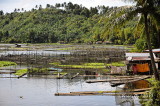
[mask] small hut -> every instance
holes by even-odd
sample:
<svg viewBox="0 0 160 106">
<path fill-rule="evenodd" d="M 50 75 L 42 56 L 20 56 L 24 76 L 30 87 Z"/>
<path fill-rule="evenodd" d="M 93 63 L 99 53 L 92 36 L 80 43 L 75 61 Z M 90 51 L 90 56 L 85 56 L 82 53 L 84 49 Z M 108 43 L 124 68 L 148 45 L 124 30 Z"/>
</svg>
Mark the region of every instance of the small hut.
<svg viewBox="0 0 160 106">
<path fill-rule="evenodd" d="M 151 66 L 152 68 L 151 63 L 151 59 L 149 53 L 126 53 L 127 69 L 128 73 L 137 74 L 152 74 L 152 71 L 151 68 L 152 70 Z M 153 56 L 154 54 L 154 58 L 156 63 L 156 67 L 159 68 L 160 65 L 158 65 L 160 61 L 159 61 L 160 59 L 157 57 L 156 56 L 154 52 Z"/>
</svg>

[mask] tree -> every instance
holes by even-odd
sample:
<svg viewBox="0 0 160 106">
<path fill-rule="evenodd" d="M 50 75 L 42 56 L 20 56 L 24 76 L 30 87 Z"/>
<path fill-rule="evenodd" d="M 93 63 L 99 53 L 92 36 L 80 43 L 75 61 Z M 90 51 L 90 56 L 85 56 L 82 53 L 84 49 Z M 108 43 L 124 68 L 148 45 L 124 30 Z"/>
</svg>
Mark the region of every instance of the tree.
<svg viewBox="0 0 160 106">
<path fill-rule="evenodd" d="M 39 10 L 43 9 L 42 8 L 42 5 L 39 5 Z"/>
<path fill-rule="evenodd" d="M 83 8 L 83 9 L 80 14 L 85 16 L 88 17 L 90 16 L 90 12 L 87 8 Z"/>
<path fill-rule="evenodd" d="M 57 8 L 61 7 L 60 6 L 60 3 L 56 3 L 55 6 Z"/>
<path fill-rule="evenodd" d="M 21 11 L 24 11 L 24 8 L 22 8 Z"/>
<path fill-rule="evenodd" d="M 14 12 L 17 12 L 17 9 L 15 8 Z"/>
<path fill-rule="evenodd" d="M 52 6 L 50 4 L 46 4 L 46 8 L 50 8 Z"/>
<path fill-rule="evenodd" d="M 38 8 L 38 5 L 36 5 L 35 8 Z"/>
<path fill-rule="evenodd" d="M 158 9 L 160 6 L 160 0 L 125 0 L 123 1 L 127 1 L 131 2 L 136 3 L 136 6 L 133 6 L 132 10 L 131 8 L 132 11 L 124 16 L 123 15 L 123 19 L 125 16 L 125 19 L 129 19 L 134 18 L 132 17 L 140 13 L 141 15 L 141 19 L 143 16 L 144 20 L 145 30 L 146 39 L 148 47 L 151 60 L 152 68 L 154 73 L 155 79 L 160 81 L 160 77 L 158 72 L 156 68 L 155 62 L 152 49 L 151 41 L 150 32 L 149 34 L 149 29 L 148 20 L 152 18 L 150 17 L 153 17 L 155 19 L 156 23 L 160 23 L 160 18 L 159 20 L 160 14 L 158 13 Z"/>
<path fill-rule="evenodd" d="M 0 12 L 0 15 L 4 15 L 4 13 L 2 9 Z"/>
<path fill-rule="evenodd" d="M 95 8 L 92 7 L 90 8 L 91 16 L 95 14 L 98 14 L 98 10 L 95 6 Z"/>
</svg>

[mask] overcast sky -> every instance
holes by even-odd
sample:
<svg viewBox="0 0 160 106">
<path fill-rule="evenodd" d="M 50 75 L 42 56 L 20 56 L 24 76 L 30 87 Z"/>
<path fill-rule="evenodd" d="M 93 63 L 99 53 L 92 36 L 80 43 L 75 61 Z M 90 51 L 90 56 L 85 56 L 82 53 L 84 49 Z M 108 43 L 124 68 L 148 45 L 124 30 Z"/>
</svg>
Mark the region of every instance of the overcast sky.
<svg viewBox="0 0 160 106">
<path fill-rule="evenodd" d="M 13 12 L 15 8 L 24 8 L 24 10 L 29 10 L 33 8 L 37 5 L 42 5 L 43 9 L 44 8 L 46 7 L 46 3 L 47 4 L 55 5 L 55 3 L 62 3 L 66 2 L 66 3 L 70 2 L 74 3 L 81 4 L 86 7 L 88 8 L 90 7 L 94 7 L 99 5 L 112 6 L 119 6 L 130 5 L 132 4 L 128 4 L 121 1 L 123 0 L 0 0 L 0 10 L 2 10 L 6 13 L 7 12 Z"/>
</svg>

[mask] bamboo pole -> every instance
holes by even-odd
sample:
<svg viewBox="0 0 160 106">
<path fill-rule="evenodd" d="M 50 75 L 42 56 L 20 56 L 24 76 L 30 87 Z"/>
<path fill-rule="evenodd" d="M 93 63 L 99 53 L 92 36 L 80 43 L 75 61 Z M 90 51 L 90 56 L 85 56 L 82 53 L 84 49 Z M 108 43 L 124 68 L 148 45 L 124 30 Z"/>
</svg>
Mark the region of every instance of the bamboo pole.
<svg viewBox="0 0 160 106">
<path fill-rule="evenodd" d="M 146 90 L 147 91 L 151 89 L 152 88 L 146 88 L 142 89 L 138 89 L 127 91 L 92 91 L 78 92 L 63 93 L 55 93 L 55 96 L 85 96 L 94 95 L 98 95 L 113 96 L 132 96 L 144 94 Z"/>
</svg>

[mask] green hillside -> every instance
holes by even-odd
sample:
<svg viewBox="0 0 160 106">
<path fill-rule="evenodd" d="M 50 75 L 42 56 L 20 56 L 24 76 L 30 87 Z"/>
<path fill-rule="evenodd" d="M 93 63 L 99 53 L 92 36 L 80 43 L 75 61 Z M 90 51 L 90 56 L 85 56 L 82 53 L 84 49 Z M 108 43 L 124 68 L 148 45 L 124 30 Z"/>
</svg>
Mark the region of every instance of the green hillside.
<svg viewBox="0 0 160 106">
<path fill-rule="evenodd" d="M 99 41 L 107 41 L 111 42 L 115 44 L 133 44 L 141 37 L 142 27 L 138 30 L 135 28 L 138 22 L 139 17 L 137 16 L 132 20 L 119 25 L 114 22 L 123 14 L 129 11 L 131 8 L 126 6 L 122 7 L 110 7 L 100 6 L 88 9 L 81 5 L 69 3 L 57 4 L 54 6 L 47 4 L 46 8 L 42 8 L 41 5 L 36 7 L 29 11 L 20 11 L 19 9 L 15 9 L 15 11 L 11 13 L 3 14 L 3 11 L 0 12 L 0 42 L 7 43 L 53 43 L 61 41 L 67 42 L 78 43 L 89 43 Z"/>
</svg>

